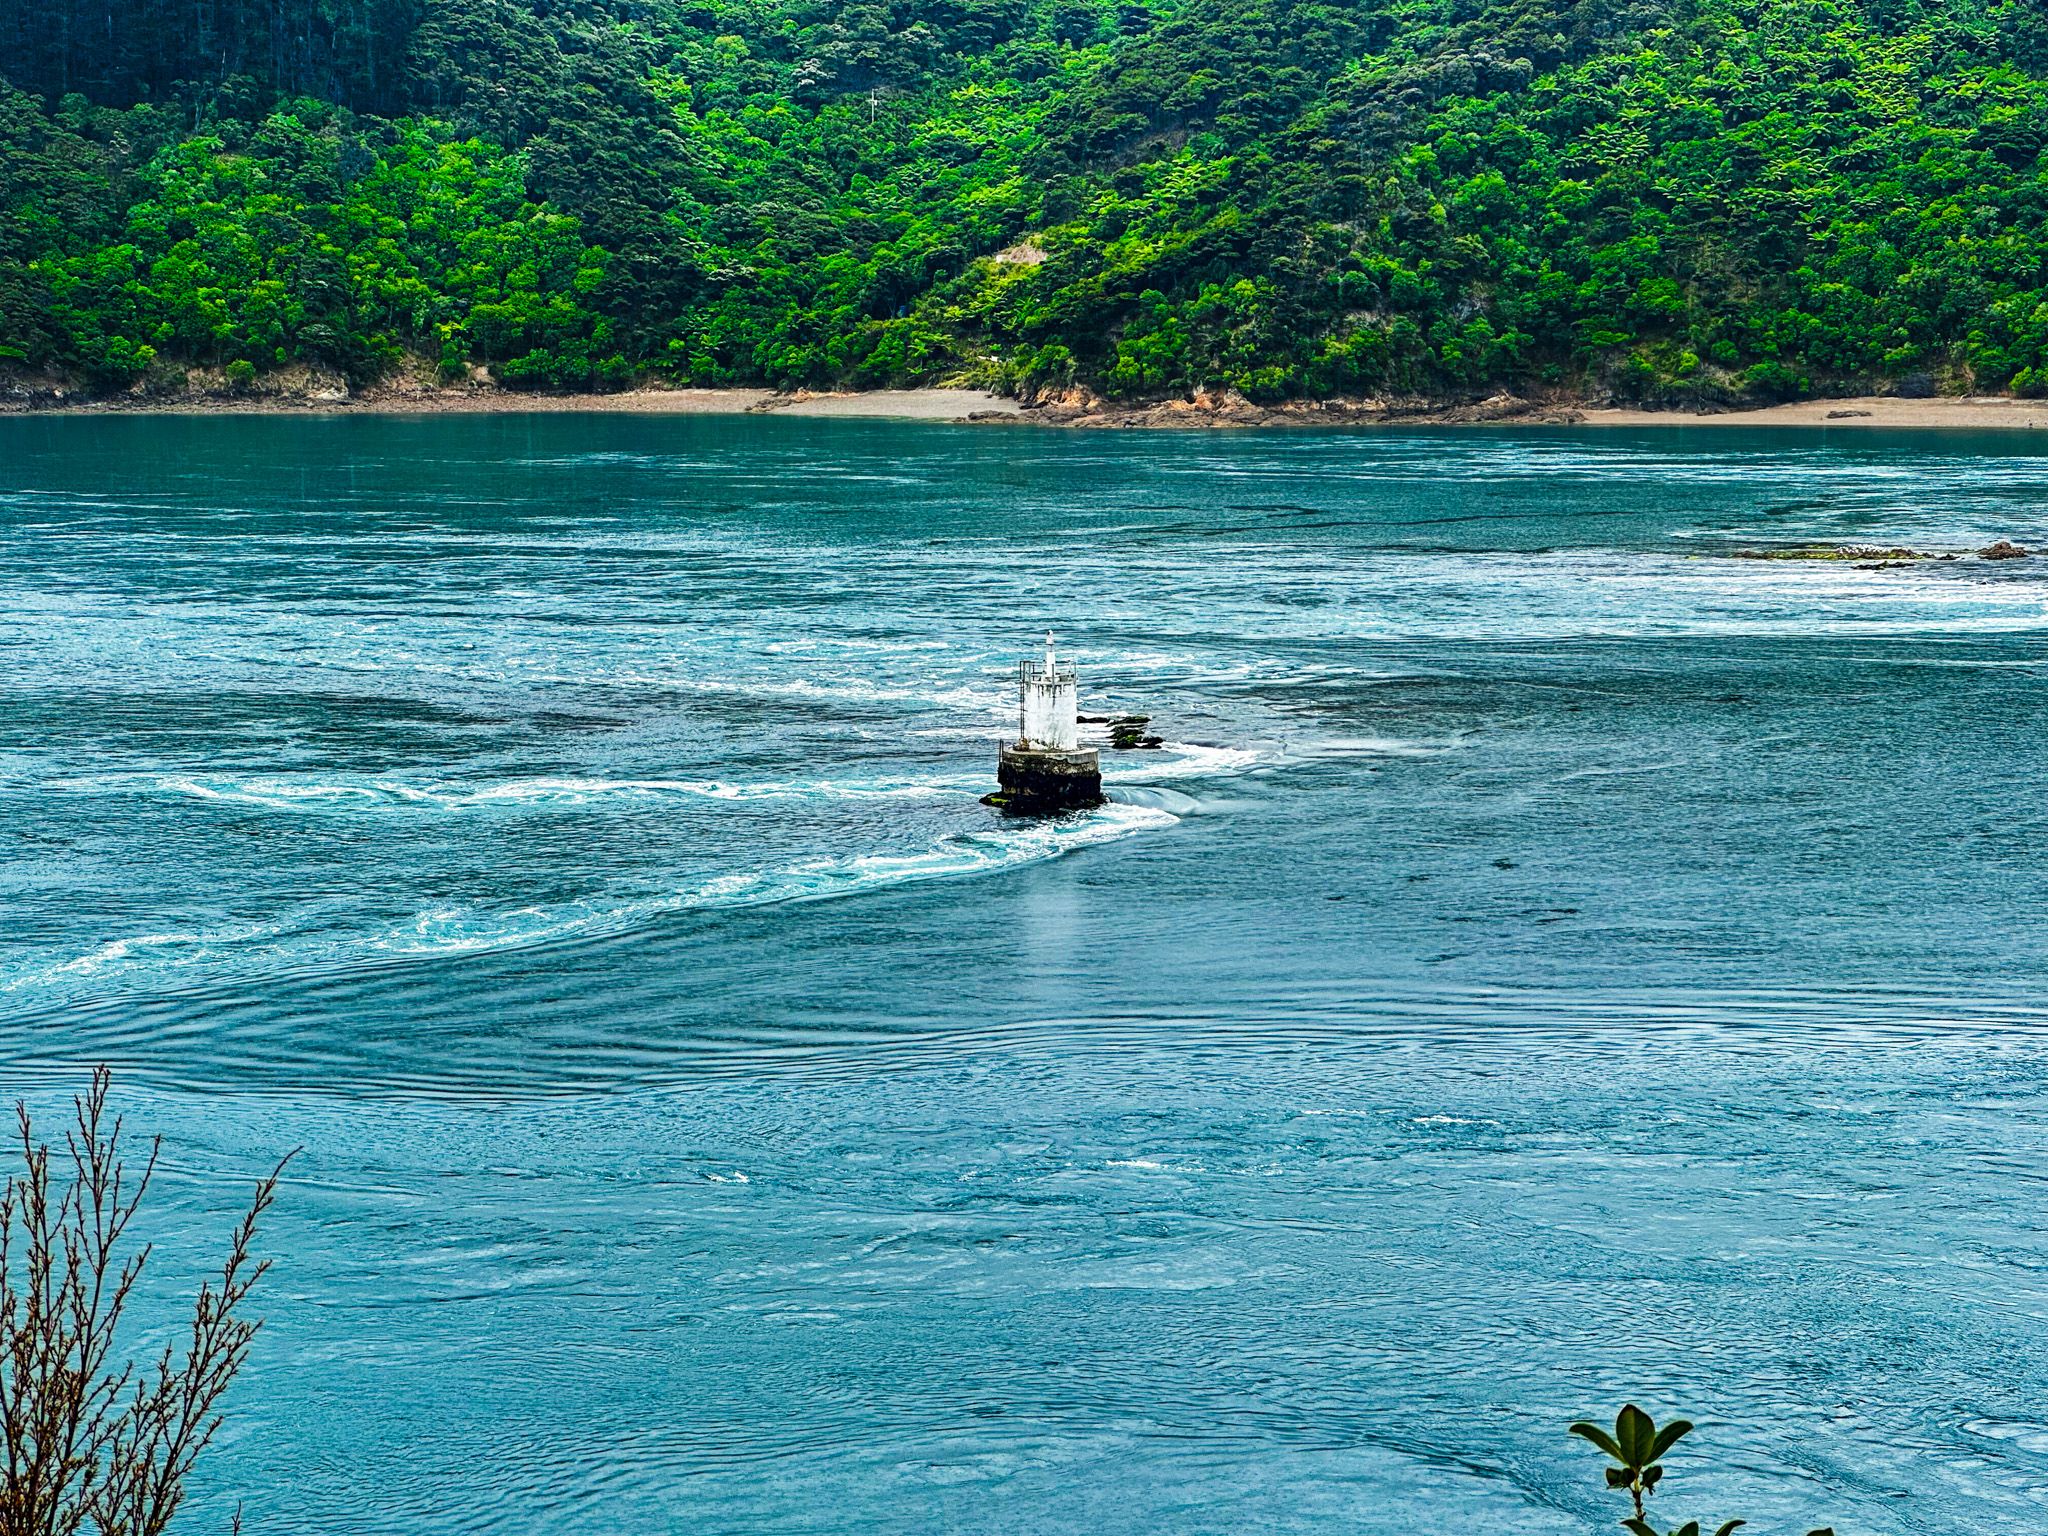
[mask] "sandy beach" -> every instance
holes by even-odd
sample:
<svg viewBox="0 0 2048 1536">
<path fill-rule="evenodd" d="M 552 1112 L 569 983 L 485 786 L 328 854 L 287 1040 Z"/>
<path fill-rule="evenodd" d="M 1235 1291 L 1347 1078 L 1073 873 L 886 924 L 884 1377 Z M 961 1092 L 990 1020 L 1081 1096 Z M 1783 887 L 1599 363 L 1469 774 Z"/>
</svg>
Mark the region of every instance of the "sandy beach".
<svg viewBox="0 0 2048 1536">
<path fill-rule="evenodd" d="M 1668 411 L 1581 408 L 1585 425 L 1626 427 L 1688 425 L 1723 427 L 1792 427 L 1926 429 L 2048 429 L 2048 400 L 2023 400 L 2006 397 L 1969 397 L 1914 399 L 1886 396 L 1794 402 L 1760 409 L 1713 414 L 1693 414 Z"/>
<path fill-rule="evenodd" d="M 1999 397 L 1860 397 L 1813 400 L 1735 411 L 1658 410 L 1530 400 L 1504 395 L 1473 404 L 1443 405 L 1420 401 L 1350 399 L 1257 405 L 1231 394 L 1152 402 L 1112 402 L 1091 395 L 1034 403 L 962 387 L 783 393 L 765 389 L 644 387 L 613 393 L 546 394 L 470 388 L 426 389 L 408 381 L 360 390 L 168 398 L 143 396 L 85 397 L 54 389 L 0 399 L 0 414 L 59 413 L 365 415 L 496 413 L 624 413 L 658 415 L 750 414 L 826 418 L 864 418 L 1070 427 L 1087 429 L 1424 426 L 1433 425 L 1510 426 L 2013 430 L 2048 430 L 2048 401 Z"/>
<path fill-rule="evenodd" d="M 83 397 L 58 391 L 0 400 L 0 413 L 372 415 L 503 413 L 763 414 L 952 421 L 1023 414 L 1026 408 L 1017 400 L 968 389 L 936 388 L 820 393 L 728 388 L 638 388 L 619 392 L 555 394 L 465 388 L 425 389 L 409 385 L 376 385 L 352 394 L 337 389 L 287 393 L 255 393 L 242 397 L 199 394 L 173 398 L 142 396 Z"/>
</svg>

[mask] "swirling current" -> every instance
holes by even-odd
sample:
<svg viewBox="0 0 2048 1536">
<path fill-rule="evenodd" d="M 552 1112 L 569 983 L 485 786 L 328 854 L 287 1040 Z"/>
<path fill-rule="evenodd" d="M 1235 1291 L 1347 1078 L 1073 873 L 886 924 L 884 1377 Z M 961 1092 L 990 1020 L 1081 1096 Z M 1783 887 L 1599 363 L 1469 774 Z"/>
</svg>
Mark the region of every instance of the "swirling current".
<svg viewBox="0 0 2048 1536">
<path fill-rule="evenodd" d="M 1566 1422 L 1635 1399 L 1700 1421 L 1663 1494 L 1668 1515 L 1945 1536 L 2029 1527 L 2048 1500 L 2048 1030 L 2045 561 L 1755 562 L 1735 550 L 1822 540 L 1953 549 L 2048 539 L 2048 447 L 2027 436 L 1709 430 L 1083 434 L 855 421 L 536 414 L 432 418 L 89 417 L 0 419 L 0 1086 L 49 1117 L 101 1062 L 132 1125 L 166 1134 L 143 1321 L 167 1328 L 260 1167 L 300 1147 L 265 1239 L 264 1330 L 177 1528 L 320 1536 L 447 1532 L 1589 1532 L 1619 1513 Z M 1009 822 L 980 804 L 1012 706 L 1010 668 L 1050 627 L 1082 666 L 1084 711 L 1149 713 L 1166 750 L 1105 754 L 1112 804 L 1059 822 Z"/>
</svg>

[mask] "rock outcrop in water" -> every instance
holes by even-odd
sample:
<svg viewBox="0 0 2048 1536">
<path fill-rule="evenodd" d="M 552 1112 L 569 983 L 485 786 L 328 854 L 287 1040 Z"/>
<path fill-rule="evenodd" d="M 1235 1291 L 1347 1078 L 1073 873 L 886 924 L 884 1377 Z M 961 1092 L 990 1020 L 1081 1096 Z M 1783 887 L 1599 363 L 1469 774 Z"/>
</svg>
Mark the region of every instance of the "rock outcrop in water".
<svg viewBox="0 0 2048 1536">
<path fill-rule="evenodd" d="M 1164 737 L 1147 732 L 1150 716 L 1127 713 L 1108 720 L 1110 744 L 1113 750 L 1156 750 L 1164 747 Z"/>
<path fill-rule="evenodd" d="M 1915 562 L 1952 561 L 1961 557 L 1955 553 L 1937 553 L 1900 546 L 1882 546 L 1870 544 L 1842 544 L 1838 545 L 1808 545 L 1758 549 L 1741 549 L 1730 552 L 1729 558 L 1760 561 L 1796 561 L 1852 563 L 1866 569 L 1882 569 Z M 1980 559 L 1996 561 L 2030 558 L 2031 551 L 2007 539 L 2000 539 L 1974 552 Z"/>
<path fill-rule="evenodd" d="M 1761 561 L 1800 561 L 1852 563 L 1874 561 L 1898 563 L 1956 558 L 1905 547 L 1889 547 L 1865 544 L 1813 545 L 1766 549 L 1743 549 L 1730 552 L 1730 558 Z"/>
</svg>

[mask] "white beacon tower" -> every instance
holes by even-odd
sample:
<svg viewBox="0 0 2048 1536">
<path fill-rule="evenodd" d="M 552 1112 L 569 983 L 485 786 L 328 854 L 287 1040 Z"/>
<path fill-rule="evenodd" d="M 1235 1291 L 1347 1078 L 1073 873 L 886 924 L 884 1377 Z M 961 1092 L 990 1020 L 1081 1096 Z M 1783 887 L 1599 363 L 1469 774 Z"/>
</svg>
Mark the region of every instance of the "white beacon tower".
<svg viewBox="0 0 2048 1536">
<path fill-rule="evenodd" d="M 1002 747 L 997 770 L 1001 790 L 988 800 L 1010 814 L 1036 815 L 1093 807 L 1103 802 L 1098 752 L 1080 745 L 1078 726 L 1078 679 L 1075 664 L 1057 659 L 1053 635 L 1047 634 L 1044 662 L 1029 658 L 1019 665 L 1020 706 L 1018 740 Z"/>
<path fill-rule="evenodd" d="M 1077 672 L 1074 664 L 1057 662 L 1053 634 L 1047 633 L 1044 663 L 1027 659 L 1020 664 L 1021 701 L 1018 746 L 1046 751 L 1071 752 L 1079 750 L 1077 687 Z"/>
</svg>

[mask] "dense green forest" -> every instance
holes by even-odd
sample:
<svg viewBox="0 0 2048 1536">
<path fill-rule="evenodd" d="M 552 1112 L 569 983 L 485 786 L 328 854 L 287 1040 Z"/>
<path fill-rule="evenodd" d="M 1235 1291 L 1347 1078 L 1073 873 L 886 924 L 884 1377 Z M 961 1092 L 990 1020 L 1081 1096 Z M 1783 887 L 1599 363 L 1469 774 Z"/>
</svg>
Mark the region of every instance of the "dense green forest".
<svg viewBox="0 0 2048 1536">
<path fill-rule="evenodd" d="M 364 383 L 404 367 L 537 388 L 607 388 L 648 376 L 683 384 L 863 385 L 949 381 L 1145 398 L 1227 386 L 1257 399 L 1395 393 L 1451 400 L 1507 388 L 1672 403 L 1786 397 L 1883 385 L 2048 392 L 2048 12 L 2037 0 L 223 0 L 0 0 L 0 358 L 110 390 L 176 387 L 192 369 L 241 389 L 307 364 Z"/>
</svg>

